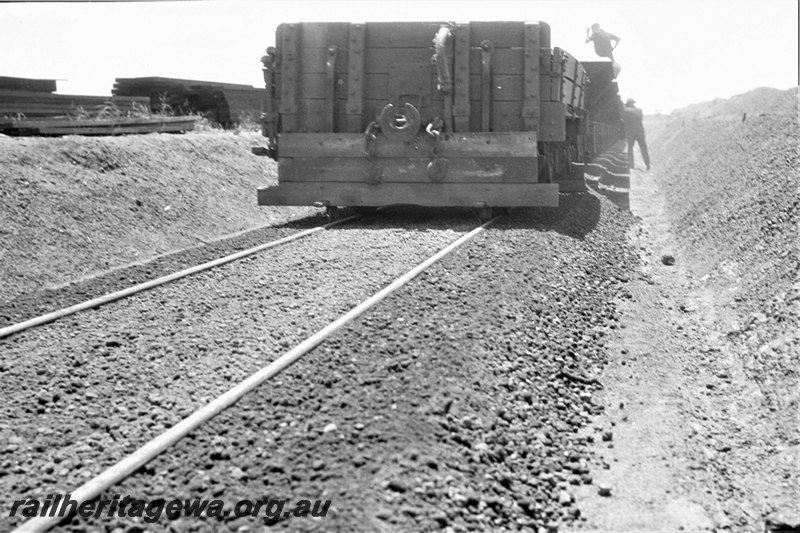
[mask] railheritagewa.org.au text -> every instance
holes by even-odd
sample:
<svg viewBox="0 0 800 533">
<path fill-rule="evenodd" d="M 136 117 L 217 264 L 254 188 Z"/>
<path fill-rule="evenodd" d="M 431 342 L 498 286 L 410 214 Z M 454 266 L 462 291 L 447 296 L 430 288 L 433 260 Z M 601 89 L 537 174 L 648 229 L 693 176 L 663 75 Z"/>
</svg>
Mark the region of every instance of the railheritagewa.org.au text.
<svg viewBox="0 0 800 533">
<path fill-rule="evenodd" d="M 229 517 L 246 517 L 261 518 L 266 522 L 295 517 L 312 517 L 321 518 L 326 516 L 331 504 L 331 500 L 310 500 L 304 499 L 292 500 L 276 498 L 245 499 L 232 503 L 217 499 L 162 499 L 147 500 L 126 496 L 115 495 L 110 499 L 98 499 L 79 502 L 71 498 L 70 494 L 51 494 L 42 499 L 21 499 L 12 502 L 9 516 L 29 518 L 40 517 L 64 517 L 75 515 L 85 518 L 100 518 L 127 517 L 140 518 L 147 523 L 158 522 L 163 516 L 170 520 L 175 520 L 186 517 L 203 517 L 223 519 Z"/>
</svg>

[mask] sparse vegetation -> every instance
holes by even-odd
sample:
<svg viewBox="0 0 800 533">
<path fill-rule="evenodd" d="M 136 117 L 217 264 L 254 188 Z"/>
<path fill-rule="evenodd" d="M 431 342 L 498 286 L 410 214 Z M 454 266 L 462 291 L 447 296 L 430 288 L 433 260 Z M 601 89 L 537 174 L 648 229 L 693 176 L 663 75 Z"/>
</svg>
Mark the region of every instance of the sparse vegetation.
<svg viewBox="0 0 800 533">
<path fill-rule="evenodd" d="M 175 107 L 168 102 L 168 93 L 163 93 L 158 96 L 158 103 L 155 108 L 136 102 L 132 102 L 129 108 L 122 109 L 112 100 L 108 100 L 105 104 L 94 109 L 81 105 L 72 105 L 66 116 L 73 122 L 90 122 L 94 120 L 110 120 L 131 118 L 140 119 L 155 119 L 177 116 L 195 118 L 195 131 L 210 131 L 226 129 L 215 120 L 209 117 L 210 113 L 203 114 L 193 109 L 188 105 Z M 260 132 L 260 124 L 252 115 L 245 112 L 240 112 L 232 130 L 234 134 Z M 15 120 L 22 120 L 28 118 L 23 114 L 19 113 L 12 117 Z"/>
<path fill-rule="evenodd" d="M 236 126 L 233 132 L 237 135 L 244 132 L 261 132 L 261 126 L 258 121 L 253 119 L 252 115 L 242 112 L 237 118 Z"/>
</svg>

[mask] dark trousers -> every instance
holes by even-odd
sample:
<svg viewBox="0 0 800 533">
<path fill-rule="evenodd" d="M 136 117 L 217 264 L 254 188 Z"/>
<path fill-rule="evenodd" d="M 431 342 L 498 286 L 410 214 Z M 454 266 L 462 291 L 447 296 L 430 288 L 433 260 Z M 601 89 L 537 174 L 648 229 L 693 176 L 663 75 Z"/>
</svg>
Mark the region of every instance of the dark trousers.
<svg viewBox="0 0 800 533">
<path fill-rule="evenodd" d="M 634 143 L 638 142 L 639 147 L 643 159 L 648 170 L 650 166 L 650 159 L 644 133 L 635 135 L 627 137 L 628 157 L 628 163 L 630 168 L 634 168 L 634 156 L 633 151 Z"/>
</svg>

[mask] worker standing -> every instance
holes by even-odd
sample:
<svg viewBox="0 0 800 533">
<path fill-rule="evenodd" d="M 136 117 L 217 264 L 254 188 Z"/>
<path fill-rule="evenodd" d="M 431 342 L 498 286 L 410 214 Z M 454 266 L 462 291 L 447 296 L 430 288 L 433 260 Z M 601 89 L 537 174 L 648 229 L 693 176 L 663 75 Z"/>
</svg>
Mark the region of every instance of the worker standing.
<svg viewBox="0 0 800 533">
<path fill-rule="evenodd" d="M 647 169 L 650 170 L 650 160 L 645 137 L 645 133 L 643 125 L 643 111 L 635 106 L 635 100 L 632 98 L 628 98 L 623 109 L 623 117 L 624 131 L 627 139 L 628 159 L 628 164 L 629 168 L 634 168 L 634 160 L 633 147 L 635 142 L 638 142 L 639 148 Z"/>
</svg>

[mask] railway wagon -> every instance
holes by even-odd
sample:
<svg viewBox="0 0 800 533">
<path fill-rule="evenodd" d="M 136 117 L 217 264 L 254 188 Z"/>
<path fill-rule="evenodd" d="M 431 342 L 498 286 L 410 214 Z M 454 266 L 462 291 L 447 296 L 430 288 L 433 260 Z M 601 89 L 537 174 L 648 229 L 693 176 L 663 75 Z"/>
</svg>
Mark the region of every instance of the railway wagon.
<svg viewBox="0 0 800 533">
<path fill-rule="evenodd" d="M 551 47 L 549 25 L 543 22 L 475 22 L 459 24 L 435 22 L 403 22 L 399 23 L 283 23 L 277 28 L 275 45 L 262 59 L 267 96 L 260 124 L 268 145 L 253 148 L 253 154 L 269 156 L 278 162 L 279 184 L 258 189 L 258 205 L 377 206 L 403 203 L 430 206 L 469 206 L 482 209 L 484 214 L 493 207 L 557 206 L 559 191 L 584 190 L 583 177 L 569 163 L 582 161 L 611 144 L 607 129 L 594 126 L 585 99 L 590 80 L 581 63 L 563 49 Z"/>
<path fill-rule="evenodd" d="M 609 145 L 624 138 L 622 119 L 623 104 L 618 92 L 618 86 L 613 73 L 612 63 L 608 61 L 594 61 L 592 62 L 581 62 L 591 82 L 587 85 L 586 96 L 586 105 L 587 119 L 585 128 L 588 142 L 593 142 L 602 148 L 597 153 Z"/>
</svg>

